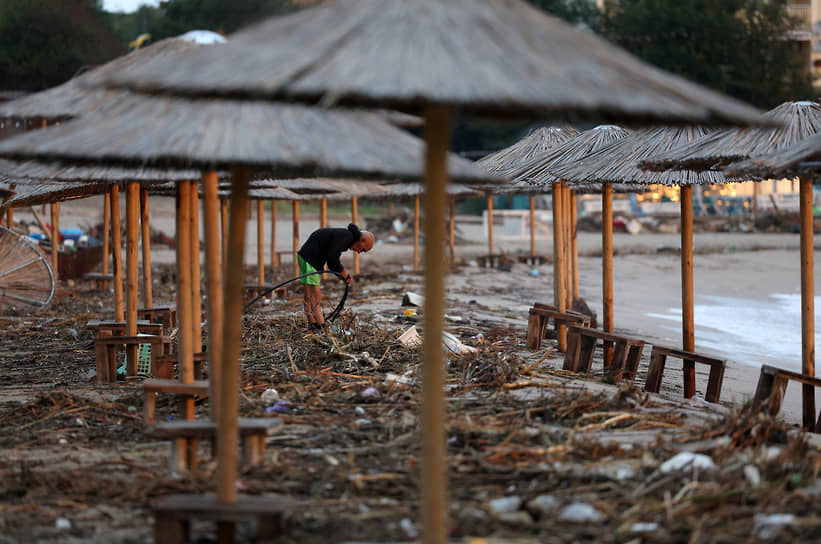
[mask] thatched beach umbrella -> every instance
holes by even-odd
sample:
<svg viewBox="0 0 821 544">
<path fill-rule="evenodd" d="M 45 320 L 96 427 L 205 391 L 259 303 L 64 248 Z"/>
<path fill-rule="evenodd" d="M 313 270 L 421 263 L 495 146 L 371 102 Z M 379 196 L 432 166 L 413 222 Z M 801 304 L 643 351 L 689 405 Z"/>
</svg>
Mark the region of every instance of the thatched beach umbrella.
<svg viewBox="0 0 821 544">
<path fill-rule="evenodd" d="M 660 168 L 688 168 L 696 170 L 715 169 L 734 161 L 785 151 L 807 139 L 821 132 L 821 105 L 815 102 L 801 101 L 784 103 L 766 113 L 765 117 L 782 123 L 781 128 L 765 128 L 731 129 L 718 131 L 692 143 L 649 158 L 641 163 L 641 167 Z M 809 376 L 815 376 L 814 298 L 813 275 L 812 178 L 805 174 L 800 177 L 801 253 L 802 317 L 802 373 Z M 810 429 L 815 423 L 815 406 L 813 388 L 805 385 L 803 389 L 803 424 Z"/>
<path fill-rule="evenodd" d="M 479 160 L 477 164 L 489 172 L 498 173 L 502 175 L 510 175 L 527 162 L 542 154 L 573 137 L 578 136 L 580 132 L 569 126 L 563 127 L 541 127 L 517 142 L 506 148 L 491 154 Z M 535 256 L 535 194 L 545 193 L 544 189 L 538 188 L 530 188 L 520 193 L 529 195 L 530 217 L 530 246 L 531 256 Z M 507 184 L 488 188 L 489 232 L 489 248 L 492 255 L 492 195 L 514 193 Z M 518 188 L 525 184 L 516 184 Z"/>
<path fill-rule="evenodd" d="M 567 271 L 571 247 L 568 241 L 572 236 L 568 236 L 568 221 L 563 219 L 567 215 L 562 211 L 571 209 L 571 199 L 569 190 L 561 179 L 551 174 L 551 170 L 565 164 L 571 164 L 585 156 L 627 136 L 628 132 L 625 128 L 612 125 L 601 125 L 580 134 L 517 167 L 512 173 L 516 180 L 538 186 L 552 185 L 553 191 L 554 267 L 554 300 L 558 311 L 566 311 L 569 305 L 568 298 L 573 289 L 572 284 L 572 274 Z M 559 349 L 563 352 L 566 348 L 566 328 L 562 326 L 559 330 Z M 603 217 L 603 229 L 612 228 L 612 218 Z M 605 200 L 608 189 L 605 187 Z M 609 220 L 609 226 L 604 225 Z M 603 214 L 607 213 L 603 208 Z"/>
<path fill-rule="evenodd" d="M 722 184 L 727 181 L 720 172 L 681 170 L 658 172 L 645 171 L 638 167 L 638 162 L 651 155 L 692 142 L 706 135 L 707 131 L 702 127 L 660 128 L 638 130 L 617 141 L 572 163 L 554 168 L 550 172 L 559 178 L 578 183 L 591 182 L 602 183 L 604 187 L 602 206 L 603 288 L 603 327 L 606 332 L 613 333 L 612 197 L 612 183 L 628 183 L 644 185 L 677 185 L 681 187 L 681 255 L 683 348 L 687 351 L 694 351 L 693 289 L 692 186 L 696 184 Z M 695 394 L 695 376 L 693 363 L 685 363 L 685 396 L 689 398 Z"/>
<path fill-rule="evenodd" d="M 418 160 L 424 149 L 420 141 L 386 123 L 376 116 L 252 102 L 216 101 L 132 97 L 77 121 L 0 142 L 0 156 L 66 160 L 193 167 L 214 170 L 233 165 L 233 178 L 228 251 L 225 274 L 223 336 L 221 356 L 210 362 L 218 384 L 218 500 L 223 503 L 236 502 L 237 445 L 238 433 L 236 417 L 238 408 L 240 337 L 242 304 L 243 260 L 250 168 L 259 167 L 276 171 L 282 175 L 317 175 L 320 171 L 337 175 L 386 179 L 420 178 L 423 173 Z M 493 178 L 468 161 L 442 154 L 442 165 L 449 161 L 449 174 L 461 179 L 488 183 Z M 184 369 L 194 368 L 190 343 L 181 343 L 181 361 Z M 210 272 L 218 254 L 209 242 L 205 249 Z M 203 176 L 203 181 L 216 198 L 216 174 Z M 184 381 L 191 381 L 193 373 L 184 371 Z M 179 183 L 182 192 L 187 184 Z"/>
<path fill-rule="evenodd" d="M 447 178 L 446 161 L 450 132 L 450 108 L 457 107 L 466 113 L 517 116 L 573 116 L 655 122 L 693 122 L 760 123 L 756 111 L 641 62 L 615 46 L 589 33 L 572 27 L 519 0 L 393 0 L 389 1 L 349 0 L 300 11 L 295 14 L 266 21 L 232 37 L 219 55 L 201 55 L 197 49 L 189 59 L 179 58 L 111 76 L 108 81 L 153 91 L 303 101 L 315 103 L 424 110 L 425 115 L 427 204 L 428 217 L 443 217 Z M 426 542 L 445 542 L 447 508 L 445 499 L 444 372 L 442 345 L 444 278 L 439 255 L 445 232 L 432 220 L 426 224 L 426 249 L 423 434 L 423 534 Z"/>
</svg>

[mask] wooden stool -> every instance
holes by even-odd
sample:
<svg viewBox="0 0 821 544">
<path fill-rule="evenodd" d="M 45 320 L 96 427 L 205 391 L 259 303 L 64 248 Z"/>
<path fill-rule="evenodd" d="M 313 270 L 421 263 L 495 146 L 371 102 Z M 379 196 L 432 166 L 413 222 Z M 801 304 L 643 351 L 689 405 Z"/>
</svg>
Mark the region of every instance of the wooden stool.
<svg viewBox="0 0 821 544">
<path fill-rule="evenodd" d="M 562 369 L 575 372 L 589 372 L 590 370 L 597 340 L 601 340 L 604 347 L 614 346 L 613 356 L 610 365 L 604 368 L 605 374 L 611 374 L 616 382 L 625 377 L 632 381 L 636 373 L 645 342 L 639 339 L 608 333 L 587 327 L 570 326 L 568 330 L 568 345 Z"/>
<path fill-rule="evenodd" d="M 176 376 L 176 365 L 178 361 L 178 354 L 166 354 L 157 358 L 156 365 L 156 373 L 152 374 L 153 378 L 174 380 Z M 194 353 L 194 380 L 202 380 L 205 376 L 205 370 L 207 362 L 207 352 Z"/>
<path fill-rule="evenodd" d="M 710 366 L 707 388 L 705 395 L 705 400 L 715 403 L 719 401 L 725 366 L 724 360 L 706 356 L 678 349 L 659 346 L 653 346 L 651 354 L 651 360 L 645 384 L 645 391 L 659 393 L 667 356 L 671 356 L 682 360 L 684 367 L 684 398 L 690 398 L 695 395 L 695 384 L 693 379 L 689 378 L 691 374 L 688 370 L 693 371 L 695 363 L 705 364 Z"/>
<path fill-rule="evenodd" d="M 125 334 L 126 327 L 126 323 L 112 320 L 89 320 L 86 326 L 89 329 L 97 331 L 98 337 L 105 331 L 110 335 L 121 336 Z M 138 334 L 146 334 L 158 336 L 162 336 L 165 329 L 162 324 L 152 323 L 145 320 L 138 320 L 137 327 Z"/>
<path fill-rule="evenodd" d="M 116 363 L 116 350 L 118 346 L 151 344 L 151 370 L 152 374 L 156 372 L 156 359 L 165 352 L 172 342 L 171 338 L 151 335 L 129 336 L 111 335 L 109 331 L 101 330 L 99 335 L 95 340 L 97 384 L 102 384 L 115 382 L 117 374 Z M 128 377 L 133 375 L 127 372 Z"/>
<path fill-rule="evenodd" d="M 810 397 L 814 402 L 814 389 L 821 386 L 821 379 L 782 369 L 767 365 L 762 365 L 758 383 L 754 398 L 754 406 L 758 409 L 766 408 L 771 415 L 777 415 L 780 411 L 788 381 L 792 380 L 812 389 L 813 393 Z M 815 417 L 814 426 L 808 430 L 816 433 L 821 432 L 821 415 Z M 812 412 L 815 411 L 814 403 Z"/>
<path fill-rule="evenodd" d="M 206 380 L 196 380 L 191 383 L 185 383 L 171 379 L 146 379 L 143 383 L 143 390 L 145 395 L 144 406 L 144 420 L 147 426 L 153 426 L 155 422 L 156 396 L 159 393 L 171 394 L 177 396 L 179 400 L 184 400 L 189 398 L 200 399 L 207 398 L 209 394 L 209 382 Z"/>
<path fill-rule="evenodd" d="M 157 424 L 153 430 L 153 434 L 160 438 L 171 439 L 173 444 L 172 469 L 181 472 L 187 469 L 186 451 L 179 451 L 180 444 L 184 445 L 186 440 L 210 440 L 213 448 L 216 442 L 217 432 L 217 426 L 215 422 L 208 420 L 178 420 Z M 275 418 L 239 418 L 237 422 L 240 438 L 242 442 L 244 465 L 248 467 L 260 466 L 264 462 L 265 438 L 279 431 L 283 425 L 282 420 Z"/>
<path fill-rule="evenodd" d="M 547 305 L 536 303 L 529 311 L 527 337 L 527 347 L 530 349 L 540 349 L 542 340 L 545 336 L 551 318 L 557 330 L 560 325 L 586 327 L 590 327 L 591 317 L 573 311 L 559 312 L 554 308 Z"/>
<path fill-rule="evenodd" d="M 138 308 L 137 312 L 138 318 L 145 319 L 153 323 L 160 323 L 164 326 L 166 330 L 171 330 L 176 326 L 177 320 L 177 309 L 175 305 L 168 305 L 164 306 L 156 306 L 149 308 Z"/>
<path fill-rule="evenodd" d="M 236 502 L 228 504 L 218 502 L 216 497 L 197 495 L 171 495 L 150 503 L 155 519 L 154 536 L 156 544 L 182 544 L 190 539 L 190 522 L 197 519 L 217 522 L 217 532 L 224 536 L 226 540 L 233 541 L 234 523 L 257 520 L 257 541 L 269 541 L 281 535 L 284 530 L 284 514 L 294 506 L 284 498 L 260 496 L 238 496 Z M 223 535 L 226 530 L 230 531 L 230 535 Z"/>
<path fill-rule="evenodd" d="M 104 290 L 108 289 L 109 282 L 114 280 L 114 274 L 106 274 L 94 272 L 83 274 L 83 278 L 90 281 L 94 289 L 99 290 Z"/>
</svg>

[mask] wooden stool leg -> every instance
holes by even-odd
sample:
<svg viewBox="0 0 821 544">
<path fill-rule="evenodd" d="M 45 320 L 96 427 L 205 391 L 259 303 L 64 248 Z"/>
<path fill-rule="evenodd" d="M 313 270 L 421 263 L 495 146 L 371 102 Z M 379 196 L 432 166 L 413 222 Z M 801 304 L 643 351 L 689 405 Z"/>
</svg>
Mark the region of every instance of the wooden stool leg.
<svg viewBox="0 0 821 544">
<path fill-rule="evenodd" d="M 281 536 L 285 530 L 283 516 L 277 513 L 261 514 L 258 520 L 257 533 L 257 540 L 264 541 L 273 540 Z"/>
<path fill-rule="evenodd" d="M 581 338 L 579 334 L 568 334 L 568 343 L 563 362 L 563 370 L 568 371 L 575 371 L 578 364 L 578 362 L 580 351 Z"/>
<path fill-rule="evenodd" d="M 152 426 L 155 424 L 156 392 L 148 392 L 145 394 L 144 407 L 144 418 L 146 426 Z"/>
<path fill-rule="evenodd" d="M 660 389 L 663 374 L 666 361 L 666 355 L 654 352 L 652 352 L 650 366 L 647 374 L 645 386 L 645 391 L 648 392 L 658 393 Z"/>
<path fill-rule="evenodd" d="M 625 366 L 627 354 L 627 347 L 625 341 L 620 341 L 615 343 L 611 360 L 610 368 L 607 370 L 621 371 L 625 370 Z"/>
<path fill-rule="evenodd" d="M 695 365 L 694 361 L 684 360 L 683 363 L 684 397 L 689 399 L 694 396 L 696 391 L 695 376 Z"/>
<path fill-rule="evenodd" d="M 155 513 L 154 538 L 155 544 L 183 544 L 187 539 L 186 522 L 168 517 L 159 513 Z"/>
<path fill-rule="evenodd" d="M 626 369 L 631 375 L 631 380 L 634 378 L 637 371 L 643 349 L 643 345 L 632 345 L 629 349 L 625 364 Z"/>
<path fill-rule="evenodd" d="M 720 395 L 723 382 L 724 369 L 724 365 L 711 365 L 708 381 L 707 390 L 705 394 L 705 400 L 715 403 L 719 402 Z"/>
<path fill-rule="evenodd" d="M 171 463 L 172 471 L 177 474 L 185 474 L 189 468 L 187 463 L 188 441 L 186 438 L 178 438 L 173 441 L 172 450 Z"/>
<path fill-rule="evenodd" d="M 596 338 L 586 337 L 588 336 L 582 336 L 580 342 L 580 347 L 579 352 L 580 352 L 575 370 L 577 372 L 590 372 L 596 344 L 597 342 Z"/>
<path fill-rule="evenodd" d="M 541 319 L 539 315 L 530 313 L 528 318 L 527 341 L 527 345 L 528 349 L 539 349 L 541 342 Z"/>
<path fill-rule="evenodd" d="M 236 542 L 235 537 L 235 524 L 232 522 L 218 521 L 216 525 L 217 541 L 220 544 L 233 544 Z"/>
<path fill-rule="evenodd" d="M 107 363 L 109 370 L 109 375 L 112 382 L 116 382 L 118 376 L 117 372 L 116 347 L 115 345 L 106 345 L 106 357 Z"/>
<path fill-rule="evenodd" d="M 244 449 L 246 466 L 251 467 L 256 467 L 261 466 L 264 462 L 264 437 L 260 435 L 248 435 L 244 441 Z"/>
</svg>

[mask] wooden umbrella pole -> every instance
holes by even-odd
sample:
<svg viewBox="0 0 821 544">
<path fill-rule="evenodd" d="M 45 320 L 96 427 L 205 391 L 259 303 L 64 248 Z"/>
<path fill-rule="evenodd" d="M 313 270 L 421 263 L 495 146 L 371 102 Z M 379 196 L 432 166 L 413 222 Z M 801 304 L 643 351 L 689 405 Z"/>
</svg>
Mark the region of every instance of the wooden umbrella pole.
<svg viewBox="0 0 821 544">
<path fill-rule="evenodd" d="M 299 248 L 299 201 L 295 200 L 293 202 L 292 245 L 293 268 L 294 276 L 299 275 L 299 268 L 297 256 Z"/>
<path fill-rule="evenodd" d="M 223 334 L 222 262 L 219 243 L 220 231 L 218 220 L 219 213 L 218 180 L 218 175 L 216 171 L 209 171 L 204 173 L 202 178 L 203 190 L 203 206 L 205 238 L 206 283 L 207 295 L 206 301 L 207 305 L 208 362 L 210 397 L 209 404 L 212 420 L 216 420 L 219 409 L 219 390 L 218 385 L 221 379 L 221 363 L 220 356 L 222 352 Z"/>
<path fill-rule="evenodd" d="M 238 451 L 238 435 L 237 418 L 239 407 L 241 332 L 243 299 L 244 257 L 250 171 L 245 168 L 235 168 L 232 172 L 232 182 L 229 242 L 225 271 L 223 339 L 222 352 L 222 370 L 219 387 L 219 396 L 221 407 L 218 413 L 218 440 L 217 489 L 218 501 L 222 503 L 236 503 L 236 486 Z"/>
<path fill-rule="evenodd" d="M 455 199 L 450 197 L 449 202 L 449 214 L 450 218 L 449 225 L 449 253 L 450 261 L 452 264 L 455 260 Z"/>
<path fill-rule="evenodd" d="M 258 277 L 258 281 L 259 285 L 265 285 L 264 245 L 264 200 L 257 200 L 257 255 Z"/>
<path fill-rule="evenodd" d="M 613 245 L 612 231 L 613 223 L 612 210 L 613 188 L 611 184 L 606 183 L 602 185 L 602 264 L 603 328 L 603 332 L 613 333 Z M 604 352 L 604 366 L 609 367 L 612 360 L 612 346 L 607 346 Z"/>
<path fill-rule="evenodd" d="M 813 228 L 814 230 L 813 209 L 812 179 L 808 177 L 801 177 L 799 183 L 800 213 L 801 300 L 802 362 L 802 374 L 811 377 L 815 377 L 814 290 Z M 816 427 L 814 389 L 812 385 L 802 385 L 803 426 L 811 431 Z"/>
<path fill-rule="evenodd" d="M 414 271 L 418 271 L 419 265 L 419 244 L 420 202 L 420 198 L 417 194 L 414 198 L 414 219 L 413 242 L 413 251 Z"/>
<path fill-rule="evenodd" d="M 692 185 L 682 185 L 680 194 L 681 202 L 681 264 L 683 349 L 687 351 L 694 351 L 694 297 L 693 270 L 693 216 L 692 195 L 693 189 Z M 684 392 L 685 398 L 691 398 L 695 393 L 695 366 L 693 361 L 684 361 Z"/>
<path fill-rule="evenodd" d="M 59 236 L 59 203 L 52 203 L 50 207 L 51 233 L 50 233 L 52 253 L 52 269 L 55 285 L 59 279 L 58 264 Z"/>
<path fill-rule="evenodd" d="M 553 225 L 554 247 L 553 255 L 554 261 L 554 303 L 558 311 L 565 312 L 566 308 L 564 269 L 563 256 L 564 258 L 562 215 L 562 208 L 563 210 L 561 185 L 558 183 L 554 183 L 552 192 L 553 206 Z M 562 323 L 558 329 L 558 343 L 559 351 L 564 352 L 566 349 L 566 327 Z"/>
<path fill-rule="evenodd" d="M 530 252 L 531 256 L 536 256 L 535 243 L 535 196 L 530 194 L 529 199 L 529 210 L 530 232 Z"/>
<path fill-rule="evenodd" d="M 320 226 L 323 228 L 327 228 L 328 223 L 327 222 L 327 198 L 323 197 L 320 201 Z"/>
<path fill-rule="evenodd" d="M 572 268 L 572 300 L 579 299 L 579 278 L 578 255 L 578 227 L 577 222 L 578 218 L 577 203 L 577 198 L 576 191 L 570 191 L 570 206 L 571 214 L 570 218 L 571 234 L 571 256 L 573 265 Z"/>
<path fill-rule="evenodd" d="M 122 259 L 120 223 L 119 196 L 119 185 L 113 185 L 111 189 L 111 196 L 110 200 L 111 216 L 112 252 L 112 270 L 114 278 L 115 312 L 115 320 L 122 323 L 125 319 L 123 296 Z"/>
<path fill-rule="evenodd" d="M 192 185 L 188 180 L 177 183 L 176 216 L 177 309 L 179 326 L 178 341 L 178 356 L 181 379 L 183 383 L 190 383 L 194 381 L 193 362 L 193 343 L 191 271 L 191 214 L 190 193 Z M 185 419 L 193 418 L 193 401 L 189 405 L 186 401 L 185 412 Z"/>
<path fill-rule="evenodd" d="M 139 273 L 138 248 L 140 231 L 139 224 L 139 211 L 140 189 L 139 182 L 128 182 L 126 188 L 126 319 L 126 336 L 137 336 L 137 323 L 138 293 Z M 126 350 L 127 357 L 126 376 L 137 376 L 137 345 L 127 345 Z"/>
<path fill-rule="evenodd" d="M 109 269 L 110 251 L 111 247 L 110 242 L 110 233 L 111 203 L 111 192 L 110 190 L 104 194 L 103 228 L 102 236 L 103 240 L 103 256 L 102 273 L 107 275 Z M 106 290 L 108 287 L 108 282 L 107 279 L 104 283 Z"/>
<path fill-rule="evenodd" d="M 271 265 L 272 269 L 278 267 L 280 263 L 277 251 L 276 236 L 277 228 L 276 230 L 277 214 L 277 201 L 272 199 L 271 204 Z"/>
<path fill-rule="evenodd" d="M 140 188 L 140 210 L 141 232 L 143 268 L 144 290 L 144 306 L 147 308 L 153 308 L 153 293 L 152 280 L 151 257 L 150 225 L 148 199 L 148 190 L 145 188 Z"/>
<path fill-rule="evenodd" d="M 358 225 L 358 199 L 355 195 L 351 198 L 352 218 L 352 222 Z M 354 253 L 354 271 L 355 275 L 360 273 L 360 257 L 359 253 Z"/>
<path fill-rule="evenodd" d="M 200 224 L 199 217 L 199 194 L 197 182 L 190 182 L 191 188 L 189 195 L 191 210 L 191 227 L 190 231 L 191 241 L 191 269 L 192 309 L 192 348 L 194 353 L 200 353 L 202 350 L 202 311 L 201 278 L 200 243 L 199 228 Z"/>
<path fill-rule="evenodd" d="M 564 241 L 565 257 L 565 280 L 566 284 L 565 288 L 566 304 L 567 309 L 572 309 L 572 278 L 573 272 L 571 231 L 570 190 L 567 184 L 563 182 L 563 194 L 562 201 L 564 210 L 563 221 L 564 233 L 565 237 Z"/>
<path fill-rule="evenodd" d="M 425 254 L 424 303 L 425 331 L 423 343 L 422 462 L 422 501 L 423 543 L 428 544 L 445 544 L 447 540 L 448 514 L 447 493 L 447 470 L 445 440 L 445 420 L 446 414 L 444 398 L 445 368 L 442 340 L 445 285 L 447 270 L 443 265 L 442 252 L 445 234 L 441 219 L 445 212 L 447 177 L 447 152 L 450 134 L 449 112 L 445 106 L 428 106 L 426 112 L 425 132 L 426 140 L 426 216 L 431 220 L 425 221 Z"/>
<path fill-rule="evenodd" d="M 758 213 L 758 204 L 759 182 L 757 181 L 753 181 L 753 203 L 752 210 L 754 219 L 757 219 Z"/>
<path fill-rule="evenodd" d="M 221 197 L 220 202 L 220 213 L 221 235 L 221 251 L 223 267 L 227 260 L 228 236 L 228 218 L 227 199 Z"/>
<path fill-rule="evenodd" d="M 487 204 L 488 238 L 488 247 L 489 255 L 493 255 L 494 251 L 493 236 L 493 196 L 487 196 Z"/>
</svg>

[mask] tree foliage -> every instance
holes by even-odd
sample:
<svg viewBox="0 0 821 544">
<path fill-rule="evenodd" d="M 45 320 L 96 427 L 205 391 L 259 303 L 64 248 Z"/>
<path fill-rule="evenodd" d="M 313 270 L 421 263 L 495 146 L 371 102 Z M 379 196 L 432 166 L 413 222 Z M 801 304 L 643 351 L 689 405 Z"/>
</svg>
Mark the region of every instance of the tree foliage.
<svg viewBox="0 0 821 544">
<path fill-rule="evenodd" d="M 795 23 L 789 16 L 783 3 L 763 0 L 623 0 L 609 3 L 601 19 L 601 29 L 605 36 L 641 58 L 666 70 L 761 107 L 771 107 L 791 98 L 806 97 L 811 94 L 810 82 L 797 51 L 797 43 L 787 38 Z"/>
<path fill-rule="evenodd" d="M 0 5 L 0 88 L 15 90 L 35 90 L 59 84 L 75 74 L 84 67 L 112 58 L 125 52 L 104 22 L 99 2 L 95 0 L 1 0 Z"/>
</svg>

